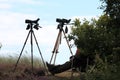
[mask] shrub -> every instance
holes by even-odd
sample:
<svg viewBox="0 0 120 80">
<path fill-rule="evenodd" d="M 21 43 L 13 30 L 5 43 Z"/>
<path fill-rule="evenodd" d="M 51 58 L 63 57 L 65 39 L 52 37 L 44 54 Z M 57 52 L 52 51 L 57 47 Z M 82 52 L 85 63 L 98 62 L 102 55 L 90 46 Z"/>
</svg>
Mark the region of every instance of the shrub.
<svg viewBox="0 0 120 80">
<path fill-rule="evenodd" d="M 99 61 L 97 58 L 96 63 L 94 66 L 89 66 L 89 68 L 88 68 L 86 73 L 82 74 L 82 78 L 83 78 L 83 75 L 84 77 L 85 78 L 80 80 L 119 80 L 120 78 L 120 62 L 112 63 L 111 64 L 107 62 L 107 57 L 104 62 L 103 60 L 99 58 Z"/>
</svg>

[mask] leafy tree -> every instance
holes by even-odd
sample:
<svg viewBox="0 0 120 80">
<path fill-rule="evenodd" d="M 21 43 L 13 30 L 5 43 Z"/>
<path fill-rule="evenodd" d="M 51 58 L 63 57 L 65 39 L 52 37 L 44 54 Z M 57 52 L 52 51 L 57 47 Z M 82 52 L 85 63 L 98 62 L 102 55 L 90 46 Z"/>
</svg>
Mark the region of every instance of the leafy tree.
<svg viewBox="0 0 120 80">
<path fill-rule="evenodd" d="M 116 42 L 115 43 L 115 38 L 114 34 L 110 31 L 109 32 L 108 25 L 108 24 L 111 19 L 109 16 L 105 15 L 101 15 L 98 20 L 94 19 L 91 19 L 91 21 L 89 21 L 85 19 L 84 20 L 82 24 L 79 19 L 77 19 L 73 22 L 75 22 L 74 26 L 72 26 L 72 32 L 69 36 L 70 39 L 74 39 L 75 43 L 75 45 L 81 49 L 81 54 L 83 54 L 89 56 L 95 56 L 93 55 L 98 54 L 102 56 L 102 57 L 104 56 L 111 55 L 113 53 L 113 49 Z"/>
<path fill-rule="evenodd" d="M 120 71 L 119 66 L 120 68 L 120 62 L 119 64 L 120 56 L 119 57 L 120 49 L 120 0 L 101 0 L 104 4 L 102 5 L 102 9 L 104 9 L 105 14 L 100 16 L 98 19 L 92 19 L 89 21 L 85 19 L 84 20 L 82 23 L 79 19 L 75 19 L 74 23 L 75 23 L 72 27 L 72 31 L 68 36 L 71 41 L 72 38 L 75 42 L 75 45 L 80 48 L 81 52 L 81 55 L 84 55 L 92 57 L 96 55 L 97 54 L 99 54 L 102 59 L 101 59 L 105 65 L 99 66 L 101 65 L 96 66 L 99 67 L 102 72 L 100 73 L 99 69 L 94 69 L 95 73 L 95 74 L 99 73 L 104 75 L 95 75 L 94 77 L 92 76 L 94 75 L 90 76 L 94 78 L 92 79 L 91 80 L 98 78 L 96 79 L 105 80 L 111 80 L 115 79 L 115 80 L 119 79 Z M 106 68 L 102 70 L 101 68 Z M 89 80 L 90 78 L 89 79 L 86 80 Z M 102 78 L 99 78 L 100 77 Z"/>
<path fill-rule="evenodd" d="M 104 9 L 104 12 L 109 16 L 110 16 L 111 19 L 108 23 L 107 28 L 110 34 L 111 33 L 113 36 L 114 40 L 112 41 L 114 41 L 114 45 L 113 45 L 114 47 L 113 51 L 115 52 L 112 52 L 116 55 L 117 53 L 117 56 L 120 51 L 120 0 L 100 0 L 105 4 L 102 5 L 102 9 Z"/>
<path fill-rule="evenodd" d="M 116 18 L 120 18 L 120 0 L 99 0 L 102 1 L 104 3 L 101 7 L 101 9 L 104 9 L 104 13 L 105 11 L 107 15 L 108 14 L 111 18 L 116 19 Z"/>
<path fill-rule="evenodd" d="M 120 53 L 120 16 L 119 18 L 120 14 L 120 1 L 118 0 L 100 0 L 104 3 L 106 3 L 102 6 L 104 7 L 105 15 L 101 15 L 98 20 L 95 19 L 91 19 L 91 21 L 89 21 L 85 19 L 84 19 L 83 23 L 78 19 L 77 19 L 73 22 L 75 23 L 73 27 L 72 28 L 72 32 L 69 36 L 70 39 L 74 39 L 75 41 L 75 45 L 77 45 L 81 50 L 81 54 L 83 53 L 85 55 L 95 55 L 96 53 L 101 55 L 102 56 L 107 56 L 113 54 L 111 55 L 116 54 L 114 55 L 118 54 L 119 51 Z"/>
</svg>

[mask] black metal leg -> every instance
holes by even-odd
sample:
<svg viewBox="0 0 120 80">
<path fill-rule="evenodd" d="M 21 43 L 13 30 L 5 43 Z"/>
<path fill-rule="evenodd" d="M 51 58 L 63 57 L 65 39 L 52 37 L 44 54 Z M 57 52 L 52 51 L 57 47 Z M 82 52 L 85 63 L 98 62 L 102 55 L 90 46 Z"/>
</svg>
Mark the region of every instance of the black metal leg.
<svg viewBox="0 0 120 80">
<path fill-rule="evenodd" d="M 63 29 L 63 33 L 64 35 L 68 46 L 71 54 L 73 57 L 73 54 L 68 41 L 64 31 Z M 71 80 L 72 80 L 74 72 L 72 70 L 71 75 Z M 73 68 L 73 58 L 71 61 L 71 68 Z"/>
<path fill-rule="evenodd" d="M 65 38 L 70 51 L 70 52 L 73 57 L 73 54 L 68 41 L 64 31 L 63 29 L 63 33 Z"/>
<path fill-rule="evenodd" d="M 38 48 L 39 53 L 41 57 L 43 64 L 46 70 L 46 72 L 48 72 L 43 58 L 42 54 L 40 49 L 35 35 L 33 31 L 33 34 L 36 44 Z"/>
<path fill-rule="evenodd" d="M 32 36 L 33 32 L 31 29 L 31 61 L 32 71 L 33 73 L 33 34 Z"/>
<path fill-rule="evenodd" d="M 25 46 L 27 41 L 30 34 L 30 30 L 25 41 L 23 47 L 21 51 L 18 59 L 15 65 L 13 72 L 15 72 L 16 69 L 21 56 Z"/>
</svg>

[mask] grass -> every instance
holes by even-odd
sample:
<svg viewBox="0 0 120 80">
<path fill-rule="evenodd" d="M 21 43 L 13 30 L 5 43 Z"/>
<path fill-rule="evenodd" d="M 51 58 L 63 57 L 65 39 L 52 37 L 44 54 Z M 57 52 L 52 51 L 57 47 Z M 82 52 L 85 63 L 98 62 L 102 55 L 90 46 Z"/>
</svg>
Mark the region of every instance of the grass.
<svg viewBox="0 0 120 80">
<path fill-rule="evenodd" d="M 18 59 L 17 57 L 11 57 L 13 56 L 6 57 L 2 57 L 1 55 L 0 60 L 0 80 L 70 80 L 70 77 L 71 73 L 69 72 L 65 72 L 58 74 L 57 74 L 54 76 L 42 76 L 43 74 L 42 72 L 45 70 L 43 65 L 41 61 L 42 60 L 40 60 L 36 58 L 33 60 L 34 66 L 33 72 L 32 73 L 31 66 L 31 58 L 25 56 L 21 58 L 15 71 L 14 73 L 13 70 L 15 67 L 15 65 Z M 120 62 L 118 62 L 110 64 L 107 61 L 107 59 L 105 62 L 99 59 L 99 60 L 95 66 L 96 67 L 90 66 L 89 66 L 86 73 L 81 73 L 80 76 L 77 76 L 72 79 L 73 80 L 119 80 L 120 78 Z"/>
<path fill-rule="evenodd" d="M 25 57 L 21 57 L 19 62 L 16 68 L 15 72 L 13 72 L 13 70 L 15 67 L 16 61 L 17 63 L 18 58 L 16 57 L 8 56 L 10 57 L 4 57 L 0 56 L 0 80 L 69 80 L 70 78 L 71 77 L 67 77 L 64 75 L 68 75 L 70 74 L 63 73 L 59 75 L 59 74 L 55 76 L 41 76 L 45 74 L 41 72 L 45 71 L 45 69 L 40 59 L 35 58 L 33 61 L 34 65 L 33 68 L 34 66 L 33 72 L 31 68 L 32 68 L 31 65 L 31 58 L 29 57 L 23 56 Z M 80 79 L 76 79 L 74 80 L 78 80 Z"/>
<path fill-rule="evenodd" d="M 2 57 L 1 55 L 0 60 L 0 80 L 19 80 L 17 79 L 24 80 L 34 80 L 32 79 L 37 80 L 40 78 L 45 78 L 43 77 L 39 77 L 37 74 L 38 72 L 44 70 L 43 67 L 43 66 L 40 60 L 36 58 L 33 60 L 34 62 L 33 61 L 34 65 L 33 63 L 34 67 L 33 65 L 34 68 L 32 72 L 31 67 L 31 62 L 30 58 L 25 56 L 20 59 L 15 71 L 14 73 L 13 70 L 15 67 L 16 61 L 17 63 L 18 58 L 12 57 L 13 56 L 6 57 Z M 32 73 L 34 74 L 31 74 Z M 35 74 L 37 75 L 34 75 Z"/>
</svg>

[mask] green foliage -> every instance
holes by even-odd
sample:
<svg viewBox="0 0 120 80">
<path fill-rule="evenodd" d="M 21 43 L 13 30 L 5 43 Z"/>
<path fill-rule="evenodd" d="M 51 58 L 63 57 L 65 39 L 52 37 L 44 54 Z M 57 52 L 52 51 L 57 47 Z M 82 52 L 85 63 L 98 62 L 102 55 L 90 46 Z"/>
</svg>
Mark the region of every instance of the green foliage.
<svg viewBox="0 0 120 80">
<path fill-rule="evenodd" d="M 120 58 L 120 54 L 119 56 L 120 50 L 120 0 L 99 0 L 103 2 L 101 9 L 104 9 L 105 14 L 100 16 L 98 19 L 92 19 L 89 21 L 85 19 L 84 19 L 82 23 L 79 19 L 75 19 L 74 23 L 75 23 L 73 27 L 72 25 L 72 31 L 68 36 L 71 41 L 72 38 L 75 42 L 75 44 L 81 51 L 81 55 L 94 56 L 98 55 L 100 57 L 96 57 L 94 66 L 89 66 L 89 67 L 86 73 L 82 74 L 82 78 L 84 75 L 84 79 L 81 80 L 119 80 L 120 78 Z"/>
<path fill-rule="evenodd" d="M 103 1 L 107 1 L 110 3 L 104 6 L 106 7 L 107 5 L 106 12 L 107 14 L 102 15 L 97 19 L 92 19 L 89 21 L 85 19 L 84 20 L 82 24 L 79 19 L 75 19 L 75 23 L 73 27 L 72 25 L 72 31 L 70 35 L 68 36 L 71 41 L 72 38 L 75 42 L 75 45 L 81 50 L 81 54 L 89 56 L 96 56 L 96 54 L 100 56 L 95 59 L 96 64 L 95 62 L 94 66 L 89 66 L 89 67 L 86 73 L 82 74 L 82 78 L 84 75 L 84 79 L 82 80 L 119 80 L 120 78 L 120 58 L 120 54 L 119 56 L 120 50 L 120 26 L 119 28 L 120 22 L 120 17 L 118 16 L 120 13 L 115 12 L 116 9 L 119 9 L 118 11 L 120 10 L 120 6 L 119 8 L 120 3 L 119 0 L 101 0 Z M 119 1 L 118 3 L 115 2 L 118 1 Z M 110 8 L 110 5 L 113 6 L 111 7 Z M 110 9 L 111 8 L 111 10 L 112 11 L 109 11 Z M 109 10 L 107 10 L 108 8 L 109 7 Z M 114 3 L 111 3 L 112 2 Z"/>
<path fill-rule="evenodd" d="M 116 48 L 119 48 L 120 46 L 120 41 L 117 39 L 120 39 L 120 30 L 116 36 L 115 34 L 116 32 L 116 30 L 110 27 L 109 23 L 111 20 L 112 19 L 108 16 L 106 15 L 102 15 L 97 19 L 99 20 L 95 19 L 91 19 L 91 21 L 89 21 L 85 19 L 84 19 L 83 23 L 78 19 L 74 20 L 75 24 L 76 25 L 72 26 L 72 31 L 70 35 L 69 34 L 69 38 L 74 40 L 75 41 L 75 45 L 80 48 L 81 52 L 81 54 L 93 56 L 96 54 L 98 54 L 103 58 L 104 58 L 109 55 L 109 56 L 113 54 L 114 53 L 116 53 Z M 117 51 L 118 53 L 120 49 L 117 49 Z M 116 29 L 119 31 L 120 29 Z"/>
<path fill-rule="evenodd" d="M 114 35 L 113 39 L 114 37 L 114 41 L 117 43 L 113 46 L 118 47 L 120 46 L 117 44 L 120 44 L 120 40 L 119 42 L 120 36 L 120 25 L 119 27 L 120 23 L 120 0 L 101 0 L 104 4 L 103 3 L 104 9 L 104 11 L 106 14 L 107 15 L 111 18 L 108 22 L 107 28 L 109 32 L 110 32 Z"/>
<path fill-rule="evenodd" d="M 119 18 L 120 18 L 120 0 L 99 0 L 103 2 L 101 3 L 105 3 L 101 6 L 101 9 L 105 9 L 103 10 L 107 13 L 106 14 L 110 15 L 110 17 L 114 19 Z"/>
<path fill-rule="evenodd" d="M 94 29 L 93 25 L 89 23 L 90 22 L 85 19 L 84 20 L 83 24 L 80 24 L 80 21 L 77 19 L 76 18 L 75 24 L 76 25 L 72 27 L 72 31 L 73 31 L 71 35 L 72 36 L 74 36 L 70 38 L 73 38 L 75 40 L 75 44 L 80 48 L 83 48 L 81 50 L 86 53 L 91 53 L 92 51 L 90 50 L 94 50 L 89 48 L 95 48 L 93 47 L 89 47 L 91 46 L 87 44 L 90 43 L 92 43 L 94 39 L 93 37 L 94 35 Z M 92 45 L 94 45 L 93 43 Z M 88 51 L 90 52 L 87 52 Z"/>
<path fill-rule="evenodd" d="M 119 66 L 120 68 L 120 62 L 119 62 L 115 64 L 110 64 L 107 62 L 107 58 L 105 62 L 101 61 L 103 60 L 99 58 L 96 59 L 96 64 L 95 64 L 93 68 L 93 66 L 89 66 L 89 68 L 86 73 L 82 73 L 81 76 L 82 78 L 84 75 L 84 80 L 119 80 L 120 78 L 120 71 Z"/>
</svg>

